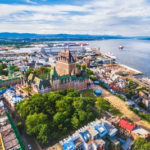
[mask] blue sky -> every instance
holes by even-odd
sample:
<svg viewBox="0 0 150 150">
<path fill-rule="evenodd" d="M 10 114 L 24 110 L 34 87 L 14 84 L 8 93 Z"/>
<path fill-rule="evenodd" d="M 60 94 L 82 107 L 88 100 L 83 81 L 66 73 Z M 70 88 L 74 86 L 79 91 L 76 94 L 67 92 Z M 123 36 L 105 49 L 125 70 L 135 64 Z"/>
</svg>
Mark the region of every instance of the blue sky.
<svg viewBox="0 0 150 150">
<path fill-rule="evenodd" d="M 123 35 L 128 36 L 143 35 L 145 36 L 150 35 L 150 0 L 0 0 L 0 32 L 10 32 L 31 33 L 54 34 L 60 33 L 79 34 L 94 34 Z"/>
</svg>

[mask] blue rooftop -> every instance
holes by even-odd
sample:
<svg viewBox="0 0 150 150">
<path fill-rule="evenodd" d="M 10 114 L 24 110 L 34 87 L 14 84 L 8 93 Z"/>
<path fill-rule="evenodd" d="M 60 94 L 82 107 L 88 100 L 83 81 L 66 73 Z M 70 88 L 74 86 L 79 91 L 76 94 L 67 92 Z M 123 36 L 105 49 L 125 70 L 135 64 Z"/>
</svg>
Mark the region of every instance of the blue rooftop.
<svg viewBox="0 0 150 150">
<path fill-rule="evenodd" d="M 84 142 L 88 142 L 90 140 L 91 136 L 89 132 L 87 131 L 83 132 L 80 132 L 80 134 L 82 138 L 84 141 Z"/>
<path fill-rule="evenodd" d="M 68 141 L 65 143 L 64 143 L 62 147 L 63 147 L 63 150 L 75 150 L 75 148 L 76 148 L 74 143 L 71 139 L 70 141 Z"/>
<path fill-rule="evenodd" d="M 102 93 L 102 91 L 98 89 L 94 90 L 94 93 L 98 96 L 100 96 Z"/>
<path fill-rule="evenodd" d="M 97 124 L 95 127 L 94 125 L 95 130 L 97 130 L 101 138 L 105 136 L 107 133 L 108 135 L 108 132 L 103 123 L 101 123 Z"/>
<path fill-rule="evenodd" d="M 6 91 L 6 89 L 4 89 L 0 91 L 0 94 L 4 94 Z"/>
<path fill-rule="evenodd" d="M 14 88 L 12 87 L 8 89 L 14 91 Z"/>
<path fill-rule="evenodd" d="M 100 83 L 100 81 L 95 81 L 93 82 L 95 85 L 99 85 Z"/>
</svg>

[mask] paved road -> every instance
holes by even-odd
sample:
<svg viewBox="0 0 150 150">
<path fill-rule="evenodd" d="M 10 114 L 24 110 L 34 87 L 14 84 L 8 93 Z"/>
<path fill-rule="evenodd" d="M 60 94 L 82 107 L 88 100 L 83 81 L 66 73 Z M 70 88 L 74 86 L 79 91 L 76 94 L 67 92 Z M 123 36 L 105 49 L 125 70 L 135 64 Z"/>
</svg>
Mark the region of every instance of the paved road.
<svg viewBox="0 0 150 150">
<path fill-rule="evenodd" d="M 102 96 L 105 97 L 106 100 L 110 102 L 110 103 L 122 113 L 124 114 L 124 116 L 128 118 L 138 125 L 148 130 L 149 132 L 150 130 L 150 123 L 147 122 L 143 120 L 128 108 L 128 107 L 125 103 L 124 101 L 123 101 L 119 98 L 111 94 L 111 93 L 99 86 L 94 85 L 93 84 L 92 89 L 99 89 L 103 91 L 103 92 Z"/>
<path fill-rule="evenodd" d="M 20 134 L 21 137 L 25 146 L 25 149 L 28 150 L 28 145 L 30 144 L 32 148 L 32 150 L 42 150 L 42 149 L 38 143 L 33 137 L 28 135 L 26 132 L 26 130 L 25 130 L 21 133 L 23 134 Z M 20 118 L 19 115 L 16 114 L 14 121 L 16 125 L 19 120 L 20 122 Z"/>
</svg>

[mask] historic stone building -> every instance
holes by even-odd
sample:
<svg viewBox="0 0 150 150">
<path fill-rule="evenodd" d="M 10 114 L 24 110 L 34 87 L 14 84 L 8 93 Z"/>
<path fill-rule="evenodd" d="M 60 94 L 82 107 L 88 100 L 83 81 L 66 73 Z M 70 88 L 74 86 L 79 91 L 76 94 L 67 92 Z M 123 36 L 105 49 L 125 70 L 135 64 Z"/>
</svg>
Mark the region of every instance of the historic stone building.
<svg viewBox="0 0 150 150">
<path fill-rule="evenodd" d="M 75 61 L 75 59 L 72 55 L 70 51 L 65 49 L 66 50 L 62 50 L 58 55 L 56 62 L 56 70 L 58 74 L 58 75 L 62 76 L 63 75 L 71 75 L 75 73 L 76 66 Z"/>
<path fill-rule="evenodd" d="M 19 72 L 13 72 L 11 65 L 9 64 L 8 70 L 9 72 L 8 76 L 3 75 L 1 76 L 0 77 L 0 87 L 8 87 L 18 84 L 20 84 L 22 80 L 22 74 Z"/>
<path fill-rule="evenodd" d="M 72 55 L 69 50 L 62 50 L 59 55 L 58 55 L 56 64 L 56 68 L 54 68 L 48 73 L 44 75 L 41 75 L 37 76 L 33 73 L 32 72 L 29 76 L 25 76 L 23 84 L 25 86 L 30 86 L 35 92 L 40 93 L 45 93 L 61 89 L 74 88 L 78 90 L 82 90 L 87 89 L 88 84 L 89 80 L 87 74 L 86 76 L 85 70 L 77 70 L 76 66 L 75 62 L 76 63 L 75 59 Z"/>
</svg>

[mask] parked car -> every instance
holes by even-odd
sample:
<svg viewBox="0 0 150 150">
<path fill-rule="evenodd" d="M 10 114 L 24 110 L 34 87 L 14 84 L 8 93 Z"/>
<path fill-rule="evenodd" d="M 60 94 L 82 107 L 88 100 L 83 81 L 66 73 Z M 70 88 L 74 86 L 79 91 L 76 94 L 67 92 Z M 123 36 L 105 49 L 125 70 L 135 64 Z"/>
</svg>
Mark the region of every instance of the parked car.
<svg viewBox="0 0 150 150">
<path fill-rule="evenodd" d="M 32 150 L 32 148 L 30 144 L 28 144 L 28 150 Z"/>
</svg>

